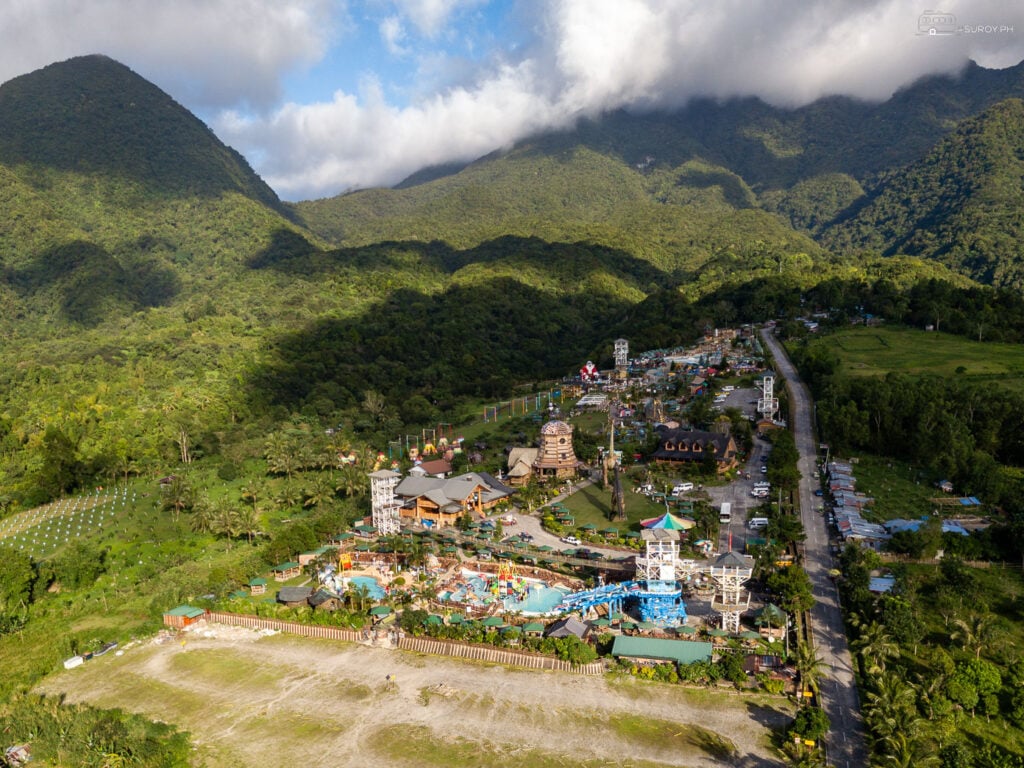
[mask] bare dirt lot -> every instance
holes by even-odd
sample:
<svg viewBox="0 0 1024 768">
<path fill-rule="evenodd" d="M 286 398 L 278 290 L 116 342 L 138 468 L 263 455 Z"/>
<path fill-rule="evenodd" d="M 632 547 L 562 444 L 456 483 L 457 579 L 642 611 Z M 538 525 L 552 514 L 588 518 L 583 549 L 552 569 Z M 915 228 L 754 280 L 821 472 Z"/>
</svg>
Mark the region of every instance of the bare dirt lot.
<svg viewBox="0 0 1024 768">
<path fill-rule="evenodd" d="M 792 712 L 784 701 L 641 682 L 630 677 L 591 677 L 520 670 L 331 641 L 317 641 L 216 625 L 161 644 L 153 641 L 127 649 L 122 657 L 109 655 L 48 679 L 39 690 L 104 707 L 118 707 L 177 725 L 191 733 L 197 745 L 196 764 L 214 767 L 250 765 L 456 767 L 504 768 L 508 765 L 653 768 L 657 766 L 768 768 L 782 765 L 769 744 L 770 730 L 788 724 Z"/>
</svg>

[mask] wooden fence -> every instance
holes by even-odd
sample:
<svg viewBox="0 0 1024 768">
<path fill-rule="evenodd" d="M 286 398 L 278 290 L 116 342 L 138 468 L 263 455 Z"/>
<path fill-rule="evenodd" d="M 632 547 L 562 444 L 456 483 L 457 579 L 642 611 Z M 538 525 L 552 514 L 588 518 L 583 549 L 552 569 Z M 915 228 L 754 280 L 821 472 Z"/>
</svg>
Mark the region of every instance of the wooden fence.
<svg viewBox="0 0 1024 768">
<path fill-rule="evenodd" d="M 327 626 L 319 626 L 259 617 L 258 616 L 211 611 L 206 618 L 211 622 L 216 622 L 255 629 L 262 629 L 275 630 L 303 636 L 357 642 L 363 640 L 363 633 L 359 631 Z"/>
<path fill-rule="evenodd" d="M 478 660 L 533 669 L 563 671 L 586 675 L 604 674 L 605 666 L 601 661 L 576 666 L 568 662 L 548 656 L 466 643 L 403 636 L 398 639 L 398 648 L 419 653 Z M 207 621 L 256 629 L 274 630 L 302 636 L 356 642 L 367 640 L 365 632 L 334 627 L 311 625 L 250 615 L 211 611 L 206 616 Z"/>
<path fill-rule="evenodd" d="M 563 671 L 586 675 L 604 674 L 605 668 L 604 662 L 598 661 L 583 665 L 573 665 L 569 662 L 548 656 L 472 644 L 449 641 L 441 641 L 428 638 L 404 637 L 398 641 L 398 647 L 403 650 L 431 654 L 478 660 L 533 669 Z"/>
</svg>

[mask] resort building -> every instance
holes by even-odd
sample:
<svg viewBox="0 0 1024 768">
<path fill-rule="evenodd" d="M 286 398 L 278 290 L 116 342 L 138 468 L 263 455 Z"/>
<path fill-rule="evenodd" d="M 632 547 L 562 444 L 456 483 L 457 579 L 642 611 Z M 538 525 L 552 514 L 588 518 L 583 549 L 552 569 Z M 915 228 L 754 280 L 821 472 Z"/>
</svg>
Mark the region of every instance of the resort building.
<svg viewBox="0 0 1024 768">
<path fill-rule="evenodd" d="M 737 466 L 737 446 L 731 435 L 703 431 L 657 427 L 659 447 L 653 454 L 653 459 L 660 464 L 678 465 L 704 462 L 710 452 L 717 464 L 717 472 L 722 473 Z"/>
<path fill-rule="evenodd" d="M 407 476 L 395 487 L 395 494 L 401 504 L 400 513 L 402 519 L 429 526 L 454 525 L 462 515 L 468 512 L 482 518 L 486 511 L 511 495 L 514 491 L 487 473 L 467 473 L 453 478 L 442 478 Z"/>
</svg>

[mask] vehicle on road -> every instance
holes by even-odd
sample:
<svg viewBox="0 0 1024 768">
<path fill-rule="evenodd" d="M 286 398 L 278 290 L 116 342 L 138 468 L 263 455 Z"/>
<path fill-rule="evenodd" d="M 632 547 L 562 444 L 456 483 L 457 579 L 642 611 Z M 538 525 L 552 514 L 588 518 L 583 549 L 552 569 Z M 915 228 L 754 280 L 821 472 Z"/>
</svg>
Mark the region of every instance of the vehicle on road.
<svg viewBox="0 0 1024 768">
<path fill-rule="evenodd" d="M 567 544 L 574 546 L 579 546 L 581 542 L 576 536 L 568 535 L 561 538 L 560 541 Z"/>
<path fill-rule="evenodd" d="M 690 482 L 682 482 L 677 484 L 676 484 L 672 490 L 672 494 L 677 496 L 683 493 L 694 490 L 694 483 Z"/>
<path fill-rule="evenodd" d="M 753 530 L 754 529 L 760 529 L 768 526 L 769 521 L 768 518 L 762 517 L 753 517 L 748 522 L 748 527 Z"/>
<path fill-rule="evenodd" d="M 822 497 L 823 495 L 823 490 L 819 488 L 820 489 L 815 489 L 813 493 L 817 497 Z"/>
<path fill-rule="evenodd" d="M 721 505 L 719 519 L 720 523 L 725 524 L 729 524 L 732 518 L 731 509 L 731 502 L 723 502 Z"/>
<path fill-rule="evenodd" d="M 528 532 L 524 531 L 518 534 L 519 539 L 523 541 L 532 541 L 534 538 L 534 536 Z"/>
</svg>

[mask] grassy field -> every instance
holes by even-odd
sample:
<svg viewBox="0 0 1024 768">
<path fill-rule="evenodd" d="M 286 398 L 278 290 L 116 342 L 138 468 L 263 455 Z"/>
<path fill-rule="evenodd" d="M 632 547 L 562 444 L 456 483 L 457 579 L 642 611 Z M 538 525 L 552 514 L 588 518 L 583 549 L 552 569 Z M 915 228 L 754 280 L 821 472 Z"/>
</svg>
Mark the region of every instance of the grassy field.
<svg viewBox="0 0 1024 768">
<path fill-rule="evenodd" d="M 964 376 L 974 381 L 986 381 L 1024 393 L 1024 347 L 1019 345 L 971 341 L 962 337 L 905 328 L 887 327 L 857 327 L 829 335 L 825 341 L 841 356 L 844 370 L 853 375 L 868 376 L 881 376 L 893 371 L 914 375 L 932 374 L 946 377 Z"/>
<path fill-rule="evenodd" d="M 750 762 L 763 767 L 780 766 L 772 746 L 773 734 L 792 718 L 792 705 L 784 699 L 758 695 L 732 696 L 636 680 L 535 672 L 280 635 L 262 638 L 246 629 L 217 627 L 215 637 L 201 635 L 129 648 L 122 657 L 108 656 L 48 678 L 40 688 L 49 695 L 134 711 L 172 723 L 190 732 L 197 747 L 196 763 L 210 766 L 291 764 L 340 766 L 391 765 L 412 768 L 497 768 L 513 763 L 544 768 L 608 768 L 612 766 L 704 768 Z M 386 673 L 396 682 L 385 685 Z"/>
</svg>

